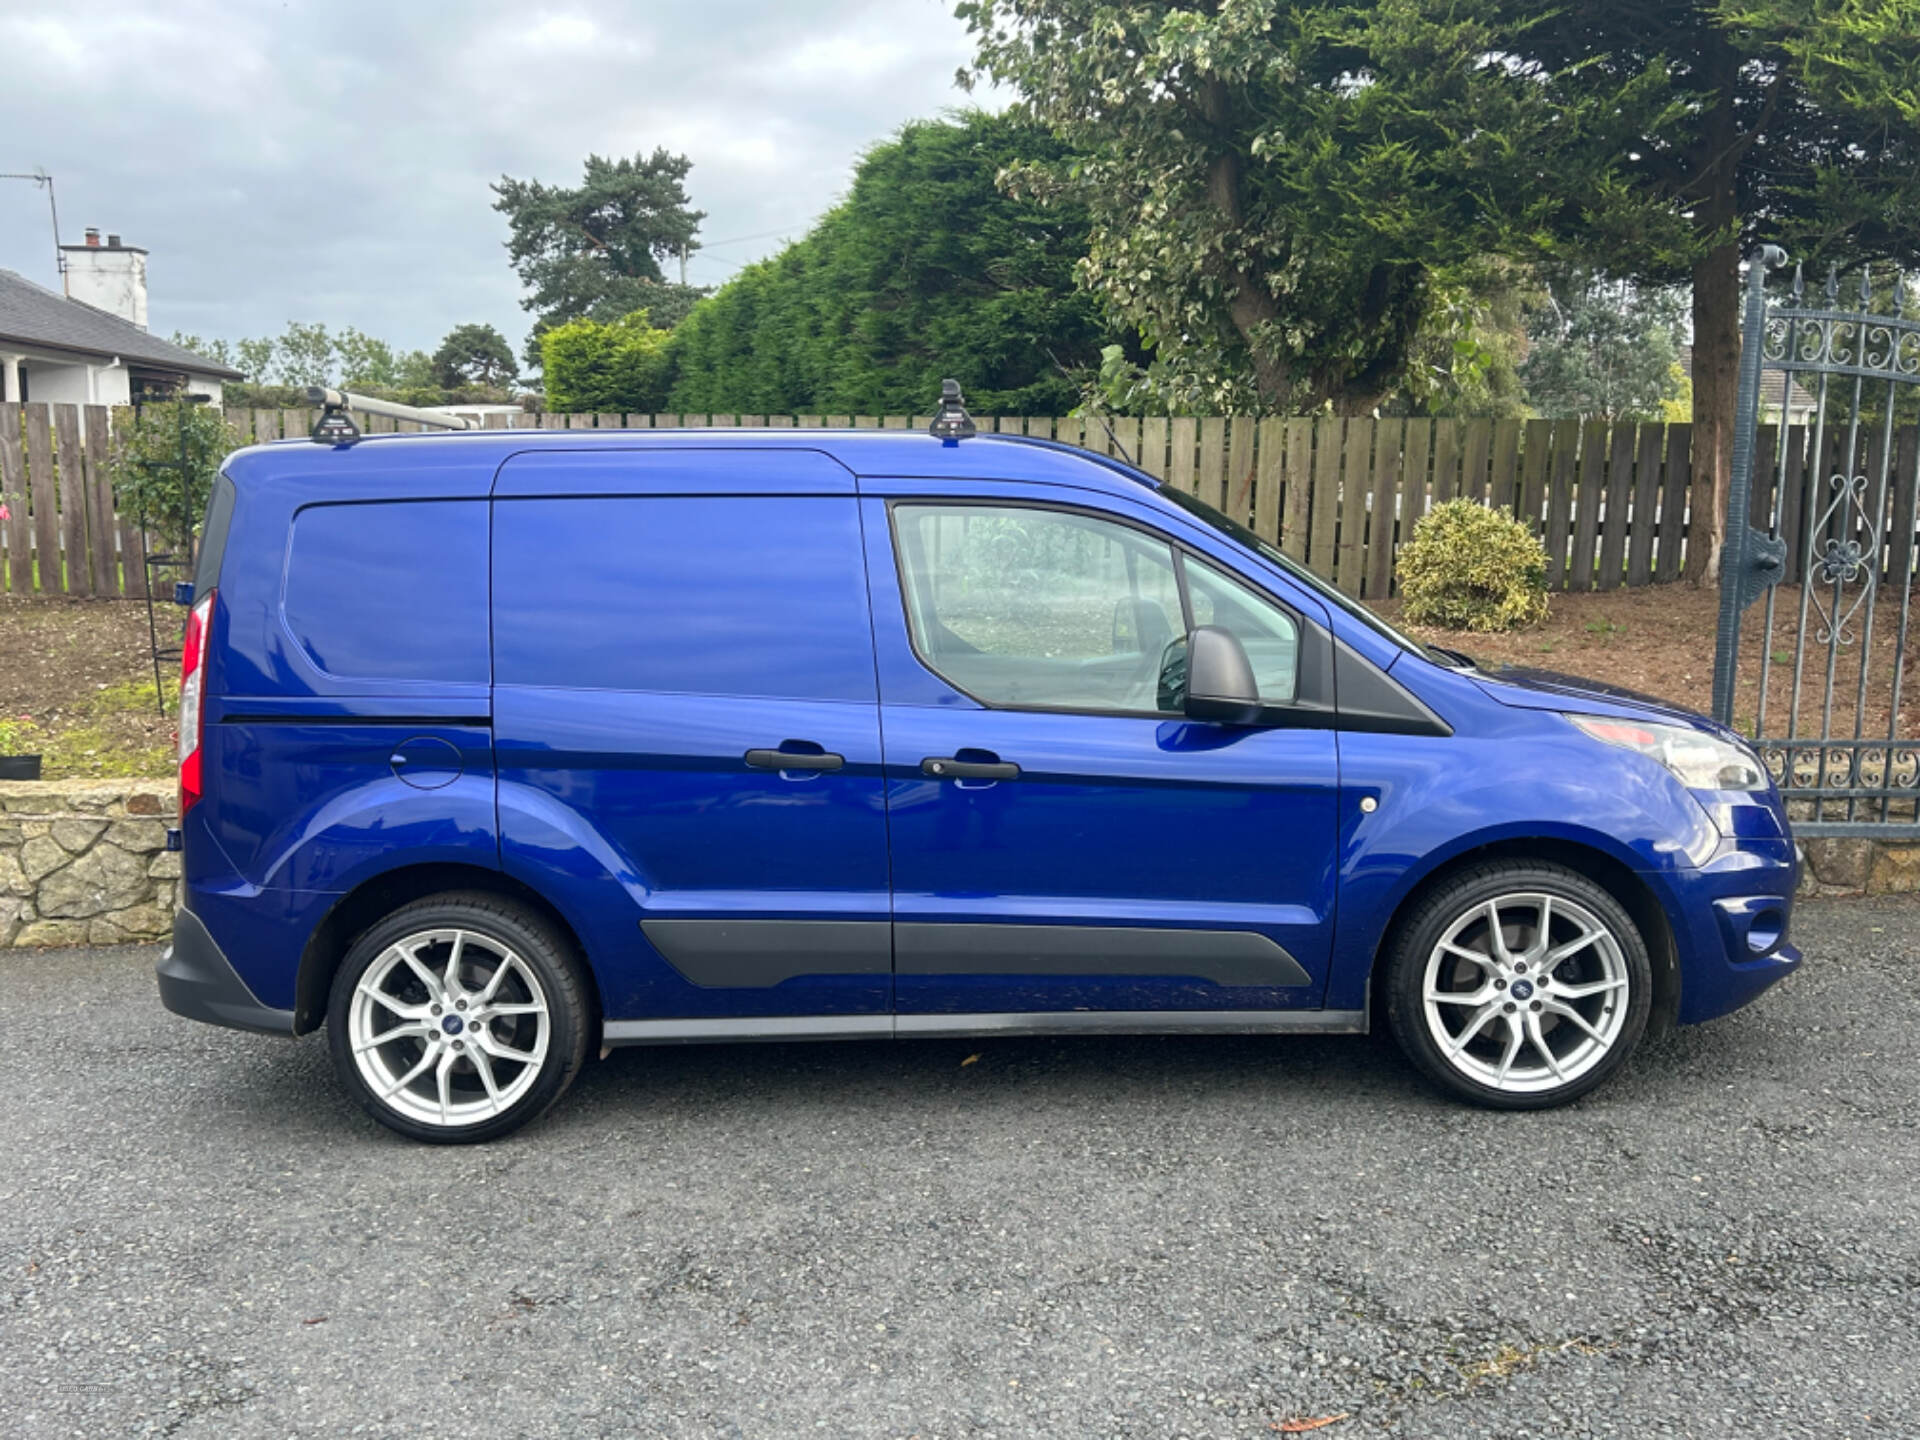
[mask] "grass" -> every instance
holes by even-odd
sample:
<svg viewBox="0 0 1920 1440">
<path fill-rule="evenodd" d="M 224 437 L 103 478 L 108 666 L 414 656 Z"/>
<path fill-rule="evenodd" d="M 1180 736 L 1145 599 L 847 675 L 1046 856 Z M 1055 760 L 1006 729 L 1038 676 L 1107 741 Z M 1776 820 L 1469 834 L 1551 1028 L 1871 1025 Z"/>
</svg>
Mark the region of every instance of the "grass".
<svg viewBox="0 0 1920 1440">
<path fill-rule="evenodd" d="M 125 726 L 112 723 L 121 717 L 158 715 L 155 685 L 151 676 L 104 684 L 85 700 L 78 714 L 68 714 L 57 727 L 45 728 L 26 716 L 0 720 L 0 754 L 41 754 L 43 775 L 49 779 L 79 777 L 119 778 L 164 775 L 175 764 L 172 746 L 145 734 L 128 734 Z"/>
</svg>

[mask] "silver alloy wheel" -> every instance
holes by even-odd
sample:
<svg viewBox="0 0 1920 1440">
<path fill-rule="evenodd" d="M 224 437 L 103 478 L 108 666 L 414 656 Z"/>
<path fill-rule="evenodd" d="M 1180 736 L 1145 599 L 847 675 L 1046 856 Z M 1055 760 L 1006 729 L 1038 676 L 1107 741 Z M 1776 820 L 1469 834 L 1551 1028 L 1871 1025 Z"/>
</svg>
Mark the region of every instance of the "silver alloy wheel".
<svg viewBox="0 0 1920 1440">
<path fill-rule="evenodd" d="M 1426 1026 L 1443 1059 L 1463 1076 L 1479 1084 L 1508 1093 L 1540 1093 L 1570 1084 L 1602 1062 L 1620 1036 L 1629 1012 L 1629 972 L 1618 939 L 1590 909 L 1562 896 L 1521 892 L 1474 904 L 1451 923 L 1431 952 L 1424 971 L 1422 991 Z"/>
<path fill-rule="evenodd" d="M 452 1129 L 474 1124 L 504 1113 L 534 1085 L 546 1058 L 552 1030 L 546 995 L 533 968 L 500 941 L 468 929 L 431 929 L 406 936 L 383 949 L 362 975 L 351 998 L 348 1021 L 349 1043 L 361 1079 L 382 1103 L 417 1123 Z"/>
</svg>

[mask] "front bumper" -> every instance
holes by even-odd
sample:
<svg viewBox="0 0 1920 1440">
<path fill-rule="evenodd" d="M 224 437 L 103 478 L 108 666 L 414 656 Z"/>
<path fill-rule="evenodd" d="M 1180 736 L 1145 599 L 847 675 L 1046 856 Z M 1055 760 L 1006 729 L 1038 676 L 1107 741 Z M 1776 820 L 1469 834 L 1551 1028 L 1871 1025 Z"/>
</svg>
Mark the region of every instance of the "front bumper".
<svg viewBox="0 0 1920 1440">
<path fill-rule="evenodd" d="M 1740 1008 L 1802 965 L 1802 953 L 1789 942 L 1788 930 L 1799 867 L 1792 840 L 1747 840 L 1728 842 L 1700 869 L 1669 873 L 1664 880 L 1670 891 L 1666 908 L 1673 926 L 1681 972 L 1681 1002 L 1677 1019 L 1682 1025 L 1708 1020 Z"/>
<path fill-rule="evenodd" d="M 294 1012 L 263 1006 L 243 982 L 200 920 L 189 910 L 176 911 L 172 942 L 156 964 L 156 975 L 162 1004 L 170 1011 L 190 1019 L 253 1032 L 293 1036 Z"/>
</svg>

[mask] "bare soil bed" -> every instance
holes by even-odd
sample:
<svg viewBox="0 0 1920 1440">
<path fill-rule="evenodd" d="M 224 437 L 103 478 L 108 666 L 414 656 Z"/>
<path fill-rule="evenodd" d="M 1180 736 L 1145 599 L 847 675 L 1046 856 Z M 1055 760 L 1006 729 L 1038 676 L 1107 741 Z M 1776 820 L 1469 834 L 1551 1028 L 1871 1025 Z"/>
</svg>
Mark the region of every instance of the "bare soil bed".
<svg viewBox="0 0 1920 1440">
<path fill-rule="evenodd" d="M 1719 591 L 1682 584 L 1556 596 L 1542 625 L 1506 634 L 1480 635 L 1404 624 L 1397 598 L 1378 607 L 1382 614 L 1421 639 L 1471 655 L 1484 666 L 1512 663 L 1605 681 L 1693 710 L 1710 708 Z M 1737 728 L 1751 734 L 1758 714 L 1763 660 L 1767 680 L 1766 737 L 1821 735 L 1830 651 L 1835 661 L 1832 716 L 1825 733 L 1851 738 L 1857 715 L 1865 738 L 1887 738 L 1899 628 L 1899 594 L 1888 586 L 1877 598 L 1870 644 L 1865 644 L 1865 606 L 1843 627 L 1841 644 L 1828 646 L 1819 602 L 1832 611 L 1832 596 L 1817 589 L 1806 607 L 1807 646 L 1800 664 L 1800 698 L 1795 711 L 1795 641 L 1800 629 L 1801 588 L 1782 585 L 1774 593 L 1772 630 L 1768 630 L 1765 598 L 1750 607 L 1744 618 L 1735 710 Z M 1911 623 L 1904 654 L 1897 737 L 1920 735 L 1919 623 Z M 1862 653 L 1866 654 L 1865 704 L 1860 706 Z M 1852 596 L 1841 601 L 1843 615 Z"/>
<path fill-rule="evenodd" d="M 156 704 L 146 608 L 143 602 L 38 598 L 0 600 L 0 753 L 41 753 L 44 778 L 166 774 L 170 769 L 175 733 L 172 717 L 177 660 L 161 664 L 169 714 L 163 719 Z M 177 634 L 183 613 L 171 604 L 155 606 L 164 644 Z"/>
</svg>

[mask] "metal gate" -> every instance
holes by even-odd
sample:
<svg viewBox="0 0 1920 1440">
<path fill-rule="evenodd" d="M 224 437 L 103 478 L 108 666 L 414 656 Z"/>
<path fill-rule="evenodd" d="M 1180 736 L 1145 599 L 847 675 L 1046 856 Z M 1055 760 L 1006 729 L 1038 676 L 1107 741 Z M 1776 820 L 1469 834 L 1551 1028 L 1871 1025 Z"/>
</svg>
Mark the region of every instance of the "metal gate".
<svg viewBox="0 0 1920 1440">
<path fill-rule="evenodd" d="M 1787 800 L 1796 833 L 1809 836 L 1920 835 L 1920 635 L 1911 630 L 1920 462 L 1916 405 L 1920 403 L 1920 318 L 1906 315 L 1905 283 L 1895 272 L 1889 313 L 1876 314 L 1872 274 L 1863 268 L 1851 309 L 1832 270 L 1821 294 L 1809 295 L 1798 267 L 1785 300 L 1768 302 L 1765 275 L 1787 257 L 1768 245 L 1749 263 L 1714 675 L 1714 717 L 1751 737 Z M 1761 404 L 1766 372 L 1780 373 L 1779 392 Z M 1763 620 L 1747 613 L 1764 594 Z"/>
</svg>

